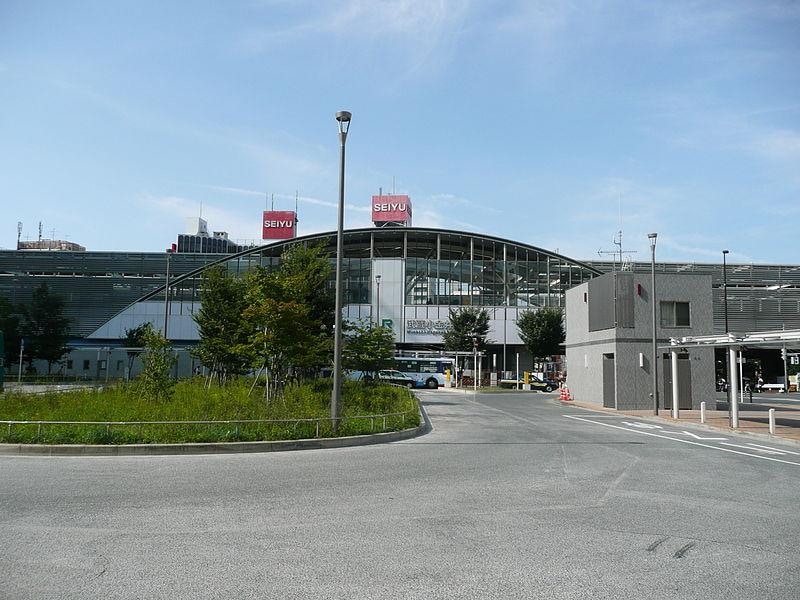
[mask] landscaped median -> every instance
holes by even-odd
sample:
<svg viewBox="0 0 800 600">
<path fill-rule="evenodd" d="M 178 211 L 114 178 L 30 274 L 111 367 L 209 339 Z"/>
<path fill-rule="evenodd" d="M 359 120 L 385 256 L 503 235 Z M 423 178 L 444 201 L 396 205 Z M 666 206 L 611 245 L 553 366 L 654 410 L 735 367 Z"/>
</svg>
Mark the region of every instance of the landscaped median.
<svg viewBox="0 0 800 600">
<path fill-rule="evenodd" d="M 330 446 L 344 445 L 335 441 L 350 436 L 367 436 L 412 430 L 420 426 L 420 413 L 416 398 L 405 388 L 345 381 L 343 385 L 341 418 L 334 434 L 330 414 L 331 380 L 317 380 L 287 386 L 280 397 L 267 403 L 257 389 L 250 394 L 252 382 L 243 379 L 220 387 L 205 388 L 201 379 L 178 382 L 169 400 L 150 400 L 142 395 L 136 385 L 119 385 L 99 391 L 82 390 L 78 391 L 35 395 L 12 393 L 0 396 L 0 443 L 18 445 L 103 445 L 107 446 L 185 444 L 230 444 L 234 446 L 255 442 L 287 442 L 286 448 L 301 446 L 290 442 L 300 440 L 331 440 Z M 314 447 L 323 447 L 327 444 L 310 444 Z"/>
</svg>

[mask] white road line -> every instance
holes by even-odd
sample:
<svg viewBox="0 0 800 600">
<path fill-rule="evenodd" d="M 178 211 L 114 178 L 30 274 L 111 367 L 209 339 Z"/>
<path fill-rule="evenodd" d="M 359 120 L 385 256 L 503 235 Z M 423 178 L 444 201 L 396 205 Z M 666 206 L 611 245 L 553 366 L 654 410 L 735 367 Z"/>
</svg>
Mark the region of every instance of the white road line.
<svg viewBox="0 0 800 600">
<path fill-rule="evenodd" d="M 642 429 L 663 429 L 663 427 L 659 425 L 656 425 L 648 423 L 639 422 L 621 421 L 623 423 L 630 426 L 635 427 Z"/>
<path fill-rule="evenodd" d="M 748 443 L 748 445 L 758 448 L 762 448 L 768 450 L 772 450 L 780 452 L 785 453 L 796 455 L 800 455 L 800 452 L 789 451 L 785 449 L 781 449 L 765 446 L 753 443 Z"/>
<path fill-rule="evenodd" d="M 697 440 L 716 441 L 722 441 L 728 439 L 723 437 L 704 437 L 700 436 L 685 430 L 681 432 L 692 437 Z"/>
<path fill-rule="evenodd" d="M 570 415 L 561 415 L 567 418 L 582 421 L 638 434 L 661 438 L 687 444 L 699 446 L 725 452 L 748 456 L 770 461 L 800 466 L 800 463 L 786 460 L 748 453 L 693 441 L 676 438 L 661 434 L 649 432 L 638 429 L 623 427 Z"/>
<path fill-rule="evenodd" d="M 752 450 L 764 453 L 776 455 L 783 455 L 784 453 L 780 451 L 773 450 L 769 450 L 757 448 L 752 448 L 749 446 L 728 443 L 726 442 L 722 442 L 722 445 L 733 447 L 741 448 L 749 450 Z"/>
</svg>

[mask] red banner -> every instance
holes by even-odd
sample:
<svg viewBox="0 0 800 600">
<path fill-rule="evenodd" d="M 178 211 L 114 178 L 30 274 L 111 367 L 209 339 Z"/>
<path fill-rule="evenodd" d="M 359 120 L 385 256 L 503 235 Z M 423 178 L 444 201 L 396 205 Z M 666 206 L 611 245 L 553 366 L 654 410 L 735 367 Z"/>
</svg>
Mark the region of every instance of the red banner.
<svg viewBox="0 0 800 600">
<path fill-rule="evenodd" d="M 381 196 L 372 196 L 372 219 L 373 223 L 388 222 L 401 222 L 410 225 L 412 214 L 412 209 L 410 200 L 407 195 L 383 195 Z"/>
<path fill-rule="evenodd" d="M 297 223 L 295 211 L 264 211 L 262 222 L 262 239 L 266 240 L 270 239 L 291 239 L 296 237 L 296 229 Z"/>
</svg>

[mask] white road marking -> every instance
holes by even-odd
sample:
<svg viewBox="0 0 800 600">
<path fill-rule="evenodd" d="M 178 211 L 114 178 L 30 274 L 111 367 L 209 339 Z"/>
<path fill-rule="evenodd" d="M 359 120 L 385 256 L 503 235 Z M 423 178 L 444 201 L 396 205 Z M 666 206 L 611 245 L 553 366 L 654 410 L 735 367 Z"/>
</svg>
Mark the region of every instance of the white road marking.
<svg viewBox="0 0 800 600">
<path fill-rule="evenodd" d="M 748 445 L 753 447 L 776 451 L 796 455 L 800 455 L 800 452 L 789 451 L 785 449 L 781 449 L 765 446 L 753 443 L 748 443 Z"/>
<path fill-rule="evenodd" d="M 749 446 L 728 443 L 726 442 L 722 442 L 722 445 L 733 447 L 741 448 L 749 450 L 752 450 L 764 453 L 776 455 L 783 455 L 784 453 L 780 451 L 773 450 L 769 450 L 757 448 L 753 448 Z"/>
<path fill-rule="evenodd" d="M 646 423 L 640 422 L 636 422 L 622 421 L 624 424 L 642 429 L 663 429 L 662 426 Z"/>
<path fill-rule="evenodd" d="M 721 441 L 725 440 L 728 438 L 720 437 L 702 437 L 688 431 L 683 431 L 681 432 L 692 437 L 695 439 L 700 440 L 713 441 L 711 440 Z"/>
<path fill-rule="evenodd" d="M 571 415 L 561 415 L 567 418 L 582 421 L 638 434 L 661 438 L 678 442 L 717 450 L 719 451 L 743 455 L 770 461 L 800 466 L 800 463 L 761 455 L 753 454 L 712 445 L 689 440 L 681 439 L 658 433 L 643 431 L 639 429 L 623 427 Z"/>
</svg>

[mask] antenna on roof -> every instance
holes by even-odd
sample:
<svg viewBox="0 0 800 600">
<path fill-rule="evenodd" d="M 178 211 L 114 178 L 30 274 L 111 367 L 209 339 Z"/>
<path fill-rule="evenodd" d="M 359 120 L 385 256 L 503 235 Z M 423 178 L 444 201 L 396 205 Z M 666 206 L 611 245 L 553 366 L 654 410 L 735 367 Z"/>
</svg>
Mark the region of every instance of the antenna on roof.
<svg viewBox="0 0 800 600">
<path fill-rule="evenodd" d="M 298 216 L 299 208 L 298 210 L 299 202 L 299 192 L 300 191 L 296 190 L 295 201 L 295 218 L 296 222 L 299 221 Z"/>
<path fill-rule="evenodd" d="M 19 244 L 23 227 L 23 223 L 20 221 L 18 221 L 17 226 L 17 243 Z"/>
<path fill-rule="evenodd" d="M 272 193 L 271 196 L 271 210 L 274 211 L 274 193 Z"/>
<path fill-rule="evenodd" d="M 396 185 L 395 187 L 396 179 L 394 175 L 392 178 L 392 195 L 395 195 L 396 191 Z"/>
<path fill-rule="evenodd" d="M 38 241 L 40 241 L 41 243 L 42 237 L 42 223 L 43 222 L 39 221 L 38 226 Z"/>
<path fill-rule="evenodd" d="M 202 214 L 203 204 L 201 199 L 200 203 L 199 218 L 203 219 L 202 218 Z"/>
</svg>

